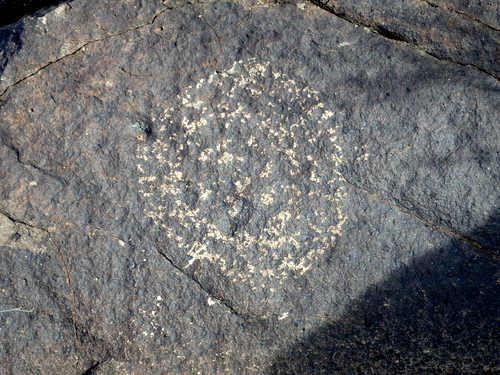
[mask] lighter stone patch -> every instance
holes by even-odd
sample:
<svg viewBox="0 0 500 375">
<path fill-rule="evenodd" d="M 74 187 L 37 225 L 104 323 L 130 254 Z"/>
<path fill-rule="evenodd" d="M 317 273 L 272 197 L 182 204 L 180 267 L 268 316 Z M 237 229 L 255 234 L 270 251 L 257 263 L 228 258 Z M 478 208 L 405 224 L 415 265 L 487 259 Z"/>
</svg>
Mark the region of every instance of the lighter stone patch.
<svg viewBox="0 0 500 375">
<path fill-rule="evenodd" d="M 283 320 L 287 318 L 289 314 L 289 312 L 287 312 L 283 313 L 279 318 L 278 316 L 278 320 Z"/>
<path fill-rule="evenodd" d="M 0 246 L 3 246 L 18 250 L 23 249 L 27 249 L 36 255 L 47 251 L 47 248 L 41 243 L 49 236 L 46 232 L 40 229 L 24 225 L 20 223 L 14 222 L 4 215 L 0 213 Z"/>
<path fill-rule="evenodd" d="M 65 11 L 67 8 L 67 4 L 63 4 L 54 9 L 53 14 L 58 17 L 62 17 L 63 16 Z"/>
<path fill-rule="evenodd" d="M 64 56 L 69 54 L 73 52 L 71 44 L 67 43 L 65 43 L 61 46 L 60 50 L 60 54 Z"/>
</svg>

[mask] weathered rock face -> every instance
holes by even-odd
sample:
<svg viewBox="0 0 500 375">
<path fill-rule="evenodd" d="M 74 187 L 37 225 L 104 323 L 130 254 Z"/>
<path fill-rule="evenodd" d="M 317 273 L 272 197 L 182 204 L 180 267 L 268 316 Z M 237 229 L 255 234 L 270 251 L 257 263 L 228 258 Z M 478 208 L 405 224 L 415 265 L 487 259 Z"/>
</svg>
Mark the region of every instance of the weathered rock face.
<svg viewBox="0 0 500 375">
<path fill-rule="evenodd" d="M 50 6 L 55 5 L 61 2 L 60 0 L 0 0 L 0 27 L 13 23 L 17 21 L 25 15 L 29 13 L 35 12 Z"/>
<path fill-rule="evenodd" d="M 500 3 L 495 1 L 417 0 L 405 0 L 396 2 L 388 0 L 314 0 L 313 3 L 317 4 L 339 16 L 355 23 L 366 26 L 388 38 L 406 42 L 417 48 L 441 59 L 445 59 L 461 65 L 472 66 L 500 79 Z"/>
<path fill-rule="evenodd" d="M 297 374 L 366 373 L 370 374 L 391 373 L 454 373 L 477 374 L 498 373 L 499 359 L 490 355 L 498 352 L 498 305 L 498 286 L 498 269 L 495 265 L 473 260 L 474 253 L 457 251 L 457 244 L 453 244 L 420 259 L 404 267 L 382 283 L 372 286 L 358 300 L 351 304 L 342 318 L 328 323 L 313 332 L 305 339 L 284 351 L 269 369 L 271 374 Z"/>
<path fill-rule="evenodd" d="M 1 362 L 5 373 L 151 374 L 166 373 L 377 373 L 406 371 L 412 373 L 500 371 L 498 340 L 500 225 L 500 106 L 498 66 L 488 49 L 473 64 L 485 72 L 436 59 L 406 44 L 375 35 L 307 2 L 279 4 L 261 1 L 174 2 L 74 1 L 0 30 L 2 34 L 0 137 L 0 166 Z M 440 25 L 452 36 L 458 33 L 451 25 Z M 478 4 L 474 18 L 486 15 Z M 442 47 L 431 38 L 430 46 Z"/>
</svg>

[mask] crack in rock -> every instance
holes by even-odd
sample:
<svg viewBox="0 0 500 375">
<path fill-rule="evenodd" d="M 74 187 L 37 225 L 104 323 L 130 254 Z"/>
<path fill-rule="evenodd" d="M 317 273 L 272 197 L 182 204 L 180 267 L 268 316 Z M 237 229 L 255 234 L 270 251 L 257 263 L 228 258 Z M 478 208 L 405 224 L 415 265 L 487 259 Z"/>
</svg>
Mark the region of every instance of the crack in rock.
<svg viewBox="0 0 500 375">
<path fill-rule="evenodd" d="M 227 308 L 233 314 L 240 318 L 248 320 L 266 320 L 262 317 L 259 317 L 255 315 L 251 315 L 239 312 L 237 308 L 233 307 L 231 303 L 228 300 L 218 296 L 208 289 L 198 280 L 194 277 L 187 273 L 181 268 L 175 264 L 173 260 L 160 250 L 155 248 L 158 253 L 173 267 L 180 273 L 188 278 L 192 281 L 204 292 Z"/>
<path fill-rule="evenodd" d="M 30 162 L 24 161 L 21 158 L 21 153 L 19 149 L 13 145 L 11 144 L 6 144 L 7 147 L 15 152 L 17 160 L 19 163 L 27 167 L 32 168 L 47 176 L 56 180 L 63 184 L 65 186 L 69 185 L 67 184 L 69 183 L 60 177 Z"/>
<path fill-rule="evenodd" d="M 208 289 L 198 280 L 191 275 L 186 272 L 180 267 L 168 256 L 163 252 L 155 246 L 154 247 L 158 254 L 170 264 L 173 268 L 184 276 L 188 278 L 192 281 L 205 293 L 210 297 L 216 300 L 226 307 L 232 313 L 237 316 L 241 318 L 247 319 L 251 319 L 264 320 L 264 318 L 253 315 L 245 314 L 237 310 L 230 302 L 223 298 L 217 295 L 213 292 Z M 131 240 L 125 240 L 122 238 L 113 234 L 108 231 L 101 228 L 93 228 L 93 229 L 104 233 L 112 238 L 119 240 L 121 244 L 131 246 L 129 247 L 136 248 Z"/>
<path fill-rule="evenodd" d="M 92 365 L 86 370 L 81 374 L 84 375 L 90 375 L 97 374 L 99 370 L 99 368 L 110 361 L 112 360 L 109 358 L 107 359 L 98 361 Z"/>
<path fill-rule="evenodd" d="M 49 231 L 47 229 L 35 226 L 27 223 L 19 219 L 17 219 L 10 215 L 6 212 L 4 211 L 0 211 L 0 215 L 3 215 L 13 223 L 22 225 L 32 229 L 39 230 L 44 232 L 48 235 L 50 235 Z"/>
<path fill-rule="evenodd" d="M 66 281 L 71 292 L 73 301 L 72 312 L 72 322 L 75 339 L 76 358 L 76 362 L 74 366 L 76 371 L 78 367 L 79 359 L 79 355 L 81 347 L 78 334 L 76 314 L 77 302 L 76 297 L 76 293 L 72 285 L 70 273 L 66 260 L 61 250 L 52 237 L 51 232 L 45 228 L 39 227 L 29 224 L 23 220 L 17 219 L 12 216 L 4 211 L 0 211 L 0 215 L 4 216 L 13 223 L 24 226 L 28 228 L 33 229 L 44 232 L 47 236 L 48 239 L 53 246 L 61 262 L 62 266 L 66 276 Z M 19 309 L 11 309 L 18 311 L 26 311 Z"/>
<path fill-rule="evenodd" d="M 187 2 L 187 3 L 177 7 L 166 7 L 153 16 L 152 20 L 148 23 L 142 24 L 133 28 L 124 30 L 117 33 L 108 35 L 88 41 L 84 43 L 79 47 L 72 52 L 62 56 L 52 61 L 51 61 L 40 67 L 32 73 L 20 79 L 14 83 L 6 87 L 0 94 L 0 99 L 8 91 L 19 84 L 28 79 L 36 75 L 45 69 L 54 64 L 74 55 L 83 50 L 87 47 L 97 42 L 105 41 L 106 40 L 124 35 L 124 34 L 138 30 L 151 25 L 155 22 L 158 16 L 169 10 L 180 9 L 186 6 L 191 5 L 200 5 L 205 3 L 195 3 Z"/>
<path fill-rule="evenodd" d="M 478 23 L 492 30 L 496 31 L 500 31 L 500 29 L 497 28 L 474 17 L 470 16 L 464 12 L 459 11 L 455 9 L 447 8 L 445 8 L 441 6 L 440 5 L 427 0 L 420 0 L 423 2 L 434 8 L 438 8 L 442 10 L 452 12 Z"/>
<path fill-rule="evenodd" d="M 377 193 L 360 186 L 348 179 L 340 170 L 336 170 L 337 172 L 347 184 L 358 190 L 363 192 L 376 201 L 386 204 L 405 215 L 409 216 L 416 219 L 425 224 L 425 225 L 445 234 L 451 235 L 461 240 L 472 244 L 480 250 L 489 254 L 497 260 L 500 260 L 500 257 L 492 250 L 483 244 L 465 235 L 454 230 L 439 226 L 413 213 L 381 196 Z"/>
<path fill-rule="evenodd" d="M 395 34 L 394 32 L 390 32 L 384 25 L 371 24 L 367 22 L 362 23 L 369 31 L 386 39 L 389 40 L 402 43 L 410 47 L 416 48 L 420 51 L 440 61 L 462 67 L 465 67 L 479 71 L 493 78 L 500 82 L 500 78 L 491 73 L 487 70 L 476 65 L 462 63 L 445 58 L 427 50 L 422 46 L 407 40 L 404 36 Z M 356 21 L 351 17 L 345 13 L 338 11 L 333 4 L 331 6 L 329 1 L 323 2 L 320 0 L 307 0 L 312 4 L 321 8 L 337 17 L 342 19 L 347 22 L 356 26 L 361 23 Z M 488 25 L 483 25 L 495 31 L 497 30 Z M 430 6 L 434 6 L 424 0 L 420 0 Z"/>
</svg>

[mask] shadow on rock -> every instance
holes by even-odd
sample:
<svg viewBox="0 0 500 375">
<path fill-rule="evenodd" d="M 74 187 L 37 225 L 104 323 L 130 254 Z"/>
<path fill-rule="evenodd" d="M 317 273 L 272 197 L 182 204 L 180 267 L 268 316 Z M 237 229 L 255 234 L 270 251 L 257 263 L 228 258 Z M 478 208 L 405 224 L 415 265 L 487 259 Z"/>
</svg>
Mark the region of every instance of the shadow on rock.
<svg viewBox="0 0 500 375">
<path fill-rule="evenodd" d="M 43 8 L 51 6 L 56 5 L 63 2 L 68 2 L 70 1 L 52 0 L 0 0 L 0 27 L 2 27 L 15 22 L 22 18 L 26 14 L 35 12 Z"/>
<path fill-rule="evenodd" d="M 17 53 L 21 49 L 22 45 L 22 41 L 21 36 L 23 29 L 22 25 L 17 25 L 17 27 L 8 28 L 0 28 L 0 76 L 2 75 L 11 57 Z M 1 27 L 1 21 L 0 26 Z"/>
<path fill-rule="evenodd" d="M 387 280 L 368 289 L 366 293 L 349 307 L 341 318 L 321 327 L 278 357 L 269 370 L 269 374 L 500 374 L 500 262 L 488 254 L 480 252 L 469 244 L 457 240 L 452 242 L 448 247 L 436 250 L 393 273 Z M 484 228 L 495 227 L 500 218 L 495 216 Z"/>
</svg>

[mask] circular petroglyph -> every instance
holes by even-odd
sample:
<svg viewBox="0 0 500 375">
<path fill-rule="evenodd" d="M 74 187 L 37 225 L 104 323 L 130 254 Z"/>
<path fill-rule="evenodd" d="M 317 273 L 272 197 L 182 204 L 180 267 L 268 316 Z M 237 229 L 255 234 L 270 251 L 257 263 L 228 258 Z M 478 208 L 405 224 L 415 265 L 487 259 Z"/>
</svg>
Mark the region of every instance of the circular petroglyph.
<svg viewBox="0 0 500 375">
<path fill-rule="evenodd" d="M 184 254 L 185 268 L 209 264 L 236 281 L 246 280 L 261 285 L 264 279 L 275 278 L 282 279 L 294 274 L 307 273 L 341 235 L 346 218 L 342 211 L 342 203 L 345 193 L 335 167 L 341 160 L 342 154 L 331 119 L 334 114 L 321 102 L 319 93 L 302 82 L 296 81 L 271 63 L 261 63 L 251 60 L 236 63 L 228 71 L 214 73 L 178 95 L 179 105 L 167 108 L 158 123 L 154 142 L 142 144 L 138 150 L 141 192 L 150 207 L 148 214 L 172 247 Z"/>
</svg>

